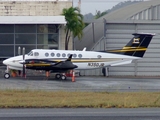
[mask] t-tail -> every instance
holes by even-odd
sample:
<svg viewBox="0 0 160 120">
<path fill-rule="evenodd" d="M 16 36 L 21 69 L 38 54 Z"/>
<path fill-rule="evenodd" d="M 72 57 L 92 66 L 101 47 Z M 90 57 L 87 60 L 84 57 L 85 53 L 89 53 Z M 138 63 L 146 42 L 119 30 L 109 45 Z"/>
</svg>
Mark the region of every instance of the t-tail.
<svg viewBox="0 0 160 120">
<path fill-rule="evenodd" d="M 120 54 L 132 56 L 139 57 L 143 57 L 150 43 L 150 42 L 155 34 L 149 33 L 135 33 L 131 35 L 135 35 L 134 36 L 127 45 L 122 48 L 123 49 L 115 50 L 111 50 L 107 51 L 107 52 Z"/>
</svg>

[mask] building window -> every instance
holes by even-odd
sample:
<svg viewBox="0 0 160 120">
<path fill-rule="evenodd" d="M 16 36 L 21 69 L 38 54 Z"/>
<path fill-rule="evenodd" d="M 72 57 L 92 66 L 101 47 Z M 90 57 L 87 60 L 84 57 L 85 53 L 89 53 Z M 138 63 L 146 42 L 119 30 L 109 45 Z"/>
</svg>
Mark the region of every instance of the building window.
<svg viewBox="0 0 160 120">
<path fill-rule="evenodd" d="M 14 34 L 0 34 L 0 44 L 14 44 Z"/>
<path fill-rule="evenodd" d="M 40 33 L 58 33 L 58 25 L 53 24 L 51 25 L 43 24 L 45 25 L 37 25 L 37 32 Z"/>
<path fill-rule="evenodd" d="M 48 44 L 58 44 L 58 34 L 48 34 Z"/>
<path fill-rule="evenodd" d="M 18 44 L 36 44 L 36 34 L 15 34 L 15 43 Z"/>
<path fill-rule="evenodd" d="M 15 33 L 36 33 L 36 25 L 32 24 L 34 25 L 28 24 L 16 24 L 15 27 Z"/>
<path fill-rule="evenodd" d="M 5 57 L 14 56 L 14 51 L 13 53 L 14 50 L 14 46 L 12 44 L 11 46 L 9 45 L 6 46 L 0 45 L 0 55 L 1 57 Z"/>
<path fill-rule="evenodd" d="M 0 33 L 14 33 L 14 25 L 1 24 L 0 27 Z"/>
<path fill-rule="evenodd" d="M 40 44 L 51 44 L 49 45 L 54 44 L 58 44 L 58 34 L 38 34 L 37 37 L 37 43 Z"/>
<path fill-rule="evenodd" d="M 0 24 L 0 40 L 1 50 L 2 48 L 4 49 L 0 51 L 0 56 L 3 57 L 3 56 L 10 57 L 17 55 L 18 55 L 18 47 L 21 47 L 21 50 L 24 46 L 25 48 L 25 52 L 27 53 L 36 48 L 41 49 L 58 49 L 59 33 L 58 24 L 40 24 L 42 25 L 36 24 Z M 5 53 L 4 55 L 2 52 L 2 51 Z M 49 55 L 51 55 L 50 53 Z"/>
</svg>

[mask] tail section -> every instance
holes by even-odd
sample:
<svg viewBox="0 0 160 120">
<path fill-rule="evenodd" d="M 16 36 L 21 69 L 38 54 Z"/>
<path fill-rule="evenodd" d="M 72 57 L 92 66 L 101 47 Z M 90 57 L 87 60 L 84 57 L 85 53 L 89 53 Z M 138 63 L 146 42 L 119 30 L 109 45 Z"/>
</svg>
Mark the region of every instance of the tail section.
<svg viewBox="0 0 160 120">
<path fill-rule="evenodd" d="M 143 57 L 145 53 L 145 52 L 147 49 L 149 45 L 151 40 L 152 40 L 152 37 L 156 34 L 146 33 L 135 33 L 131 35 L 135 35 L 134 36 L 126 46 L 121 49 L 117 50 L 113 50 L 107 51 L 107 52 L 120 54 L 132 56 L 139 57 Z"/>
</svg>

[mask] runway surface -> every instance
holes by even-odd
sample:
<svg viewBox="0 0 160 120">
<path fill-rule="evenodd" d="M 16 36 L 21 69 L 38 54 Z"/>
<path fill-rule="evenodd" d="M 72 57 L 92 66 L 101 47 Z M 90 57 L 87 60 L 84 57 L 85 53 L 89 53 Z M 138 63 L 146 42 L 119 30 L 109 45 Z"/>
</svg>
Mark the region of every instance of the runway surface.
<svg viewBox="0 0 160 120">
<path fill-rule="evenodd" d="M 119 91 L 123 92 L 124 91 L 128 92 L 137 91 L 160 91 L 160 79 L 158 78 L 146 78 L 134 77 L 130 78 L 122 77 L 114 77 L 116 78 L 110 77 L 76 77 L 76 81 L 74 82 L 71 81 L 71 78 L 67 78 L 69 79 L 64 81 L 60 80 L 55 80 L 54 77 L 47 78 L 43 76 L 39 75 L 40 76 L 27 76 L 27 78 L 26 79 L 21 77 L 6 79 L 4 79 L 2 75 L 0 78 L 0 89 L 22 89 L 41 90 L 59 90 L 78 91 Z"/>
<path fill-rule="evenodd" d="M 81 109 L 83 108 L 75 109 L 61 108 L 59 109 L 0 109 L 0 120 L 159 120 L 160 118 L 160 110 L 159 108 L 143 109 L 145 108 L 131 109 L 91 109 L 87 108 Z"/>
</svg>

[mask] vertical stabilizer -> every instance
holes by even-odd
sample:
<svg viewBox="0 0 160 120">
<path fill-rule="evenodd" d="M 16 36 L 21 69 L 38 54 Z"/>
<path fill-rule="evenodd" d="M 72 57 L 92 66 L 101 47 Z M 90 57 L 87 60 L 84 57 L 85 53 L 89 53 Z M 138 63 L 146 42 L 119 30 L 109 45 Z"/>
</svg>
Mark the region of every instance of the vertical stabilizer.
<svg viewBox="0 0 160 120">
<path fill-rule="evenodd" d="M 135 33 L 131 35 L 135 35 L 134 36 L 127 45 L 122 48 L 123 49 L 117 50 L 112 50 L 108 51 L 108 52 L 120 54 L 132 56 L 139 57 L 143 57 L 149 45 L 151 40 L 152 40 L 152 37 L 156 34 L 146 33 Z"/>
</svg>

